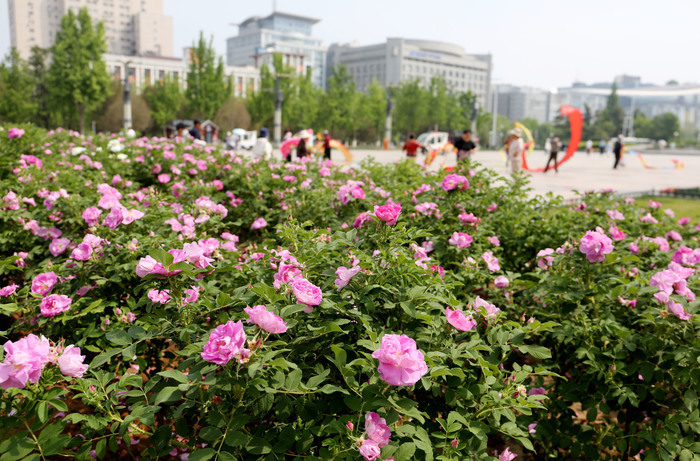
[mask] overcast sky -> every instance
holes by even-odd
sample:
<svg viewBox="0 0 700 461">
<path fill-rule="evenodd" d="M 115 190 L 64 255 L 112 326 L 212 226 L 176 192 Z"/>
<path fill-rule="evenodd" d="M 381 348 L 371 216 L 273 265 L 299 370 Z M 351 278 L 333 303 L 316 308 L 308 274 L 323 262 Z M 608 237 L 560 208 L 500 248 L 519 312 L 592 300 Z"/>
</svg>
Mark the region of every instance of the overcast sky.
<svg viewBox="0 0 700 461">
<path fill-rule="evenodd" d="M 612 80 L 615 75 L 624 73 L 640 76 L 644 82 L 663 84 L 672 78 L 681 82 L 700 82 L 700 61 L 697 57 L 700 43 L 700 0 L 372 0 L 277 0 L 277 10 L 319 18 L 320 22 L 314 26 L 314 34 L 326 43 L 357 41 L 361 44 L 381 43 L 388 37 L 419 38 L 460 44 L 469 53 L 492 53 L 495 82 L 538 87 L 545 89 L 569 85 L 575 81 L 590 83 Z M 202 29 L 208 37 L 213 35 L 216 51 L 224 57 L 226 38 L 237 33 L 237 28 L 229 24 L 241 22 L 251 16 L 271 14 L 274 0 L 164 0 L 166 14 L 173 16 L 175 53 L 179 56 L 183 47 L 191 44 Z M 7 0 L 0 0 L 0 52 L 6 53 L 10 45 Z"/>
</svg>

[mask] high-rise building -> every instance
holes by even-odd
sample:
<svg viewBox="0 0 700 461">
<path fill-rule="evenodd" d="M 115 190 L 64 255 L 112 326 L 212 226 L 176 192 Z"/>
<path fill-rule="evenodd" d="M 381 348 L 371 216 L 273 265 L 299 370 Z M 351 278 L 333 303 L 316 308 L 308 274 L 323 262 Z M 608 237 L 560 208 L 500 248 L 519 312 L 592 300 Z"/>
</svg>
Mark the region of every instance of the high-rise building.
<svg viewBox="0 0 700 461">
<path fill-rule="evenodd" d="M 338 65 L 344 65 L 354 80 L 357 88 L 364 91 L 374 78 L 383 86 L 392 86 L 408 80 L 417 80 L 427 86 L 434 76 L 441 76 L 453 92 L 464 92 L 471 91 L 477 96 L 477 104 L 483 108 L 490 108 L 491 55 L 483 55 L 467 54 L 461 46 L 442 42 L 396 38 L 388 38 L 386 43 L 364 46 L 353 44 L 334 44 L 329 47 L 326 62 L 326 75 L 330 77 L 332 69 Z"/>
<path fill-rule="evenodd" d="M 62 16 L 72 9 L 76 14 L 80 8 L 86 7 L 93 21 L 103 21 L 109 53 L 130 56 L 173 56 L 173 22 L 172 17 L 164 15 L 163 0 L 8 0 L 10 25 L 11 45 L 16 48 L 25 60 L 29 57 L 31 48 L 36 45 L 45 48 L 52 46 L 60 28 Z"/>
<path fill-rule="evenodd" d="M 506 116 L 512 121 L 517 121 L 527 118 L 532 118 L 536 120 L 540 123 L 547 121 L 550 96 L 548 91 L 527 87 L 521 87 L 505 84 L 495 85 L 494 90 L 497 94 L 496 106 L 497 114 Z"/>
<path fill-rule="evenodd" d="M 227 65 L 232 66 L 252 66 L 259 68 L 264 64 L 271 65 L 274 54 L 281 54 L 283 58 L 283 63 L 292 67 L 297 73 L 310 74 L 311 81 L 319 87 L 324 88 L 326 79 L 325 70 L 326 49 L 322 43 L 322 39 L 312 37 L 312 26 L 320 20 L 298 15 L 275 11 L 267 17 L 250 17 L 238 25 L 238 35 L 227 39 Z"/>
</svg>

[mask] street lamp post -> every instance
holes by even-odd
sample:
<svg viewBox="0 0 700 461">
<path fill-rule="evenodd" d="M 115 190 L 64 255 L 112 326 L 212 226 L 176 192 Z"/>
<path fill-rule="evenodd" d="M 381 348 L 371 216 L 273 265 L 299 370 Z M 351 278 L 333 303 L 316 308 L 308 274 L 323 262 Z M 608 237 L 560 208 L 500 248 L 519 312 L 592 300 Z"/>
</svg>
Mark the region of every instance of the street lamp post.
<svg viewBox="0 0 700 461">
<path fill-rule="evenodd" d="M 498 106 L 498 93 L 497 89 L 494 84 L 493 88 L 494 96 L 492 122 L 492 145 L 494 149 L 498 147 L 498 143 L 497 118 L 498 114 L 497 110 Z"/>
<path fill-rule="evenodd" d="M 393 103 L 391 99 L 392 93 L 392 87 L 388 86 L 387 89 L 387 101 L 385 121 L 384 145 L 384 149 L 388 150 L 392 132 L 392 113 Z"/>
<path fill-rule="evenodd" d="M 275 145 L 279 145 L 281 141 L 282 133 L 281 135 L 282 106 L 283 96 L 280 89 L 280 85 L 281 75 L 277 73 L 275 80 L 275 101 L 274 105 L 273 128 L 273 137 Z"/>
<path fill-rule="evenodd" d="M 131 61 L 127 61 L 124 65 L 123 98 L 123 129 L 125 133 L 132 128 L 132 118 L 131 93 L 132 86 L 130 82 L 129 83 L 128 67 Z"/>
</svg>

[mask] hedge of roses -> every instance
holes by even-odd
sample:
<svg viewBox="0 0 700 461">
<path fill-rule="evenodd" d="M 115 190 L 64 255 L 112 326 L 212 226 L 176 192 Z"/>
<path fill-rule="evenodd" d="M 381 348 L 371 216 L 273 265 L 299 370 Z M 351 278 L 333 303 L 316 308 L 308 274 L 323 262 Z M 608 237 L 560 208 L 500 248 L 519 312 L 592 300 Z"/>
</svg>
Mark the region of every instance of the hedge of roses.
<svg viewBox="0 0 700 461">
<path fill-rule="evenodd" d="M 503 178 L 475 163 L 462 164 L 455 172 L 428 173 L 412 162 L 352 167 L 305 159 L 301 162 L 256 161 L 215 147 L 157 138 L 127 139 L 103 135 L 83 138 L 66 130 L 44 132 L 29 126 L 0 130 L 0 257 L 0 328 L 4 343 L 0 366 L 0 453 L 3 460 L 48 458 L 235 459 L 532 459 L 700 459 L 698 393 L 700 374 L 697 302 L 700 227 L 655 204 L 617 198 L 609 191 L 585 193 L 578 205 L 568 206 L 555 196 L 529 198 L 526 178 Z"/>
</svg>

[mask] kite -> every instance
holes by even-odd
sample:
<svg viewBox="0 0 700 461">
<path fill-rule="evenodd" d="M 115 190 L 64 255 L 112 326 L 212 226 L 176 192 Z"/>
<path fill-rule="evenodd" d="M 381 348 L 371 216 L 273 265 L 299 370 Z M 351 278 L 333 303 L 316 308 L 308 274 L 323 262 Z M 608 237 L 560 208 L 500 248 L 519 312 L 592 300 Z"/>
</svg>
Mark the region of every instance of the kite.
<svg viewBox="0 0 700 461">
<path fill-rule="evenodd" d="M 337 149 L 343 153 L 347 162 L 353 162 L 353 155 L 344 144 L 335 139 L 331 139 L 330 143 L 330 147 Z M 323 141 L 319 141 L 314 145 L 314 149 L 319 151 L 323 151 Z"/>
<path fill-rule="evenodd" d="M 631 151 L 630 154 L 635 154 L 639 159 L 644 167 L 644 168 L 649 169 L 665 169 L 663 170 L 681 169 L 685 167 L 684 162 L 674 159 L 670 160 L 673 162 L 674 166 L 673 168 L 669 167 L 656 167 L 648 165 L 640 153 Z"/>
<path fill-rule="evenodd" d="M 425 160 L 424 165 L 427 166 L 431 165 L 433 161 L 434 161 L 438 154 L 442 153 L 446 150 L 448 149 L 452 150 L 453 148 L 453 144 L 449 142 L 448 142 L 443 146 L 433 150 L 428 153 Z"/>
<path fill-rule="evenodd" d="M 568 117 L 570 125 L 571 137 L 567 147 L 567 151 L 562 159 L 556 163 L 556 167 L 561 165 L 573 157 L 573 156 L 578 149 L 579 144 L 581 140 L 583 124 L 583 115 L 579 110 L 571 106 L 563 105 L 560 110 L 561 114 Z M 544 168 L 536 168 L 538 169 L 529 168 L 523 150 L 523 169 L 532 172 L 544 172 Z"/>
</svg>

